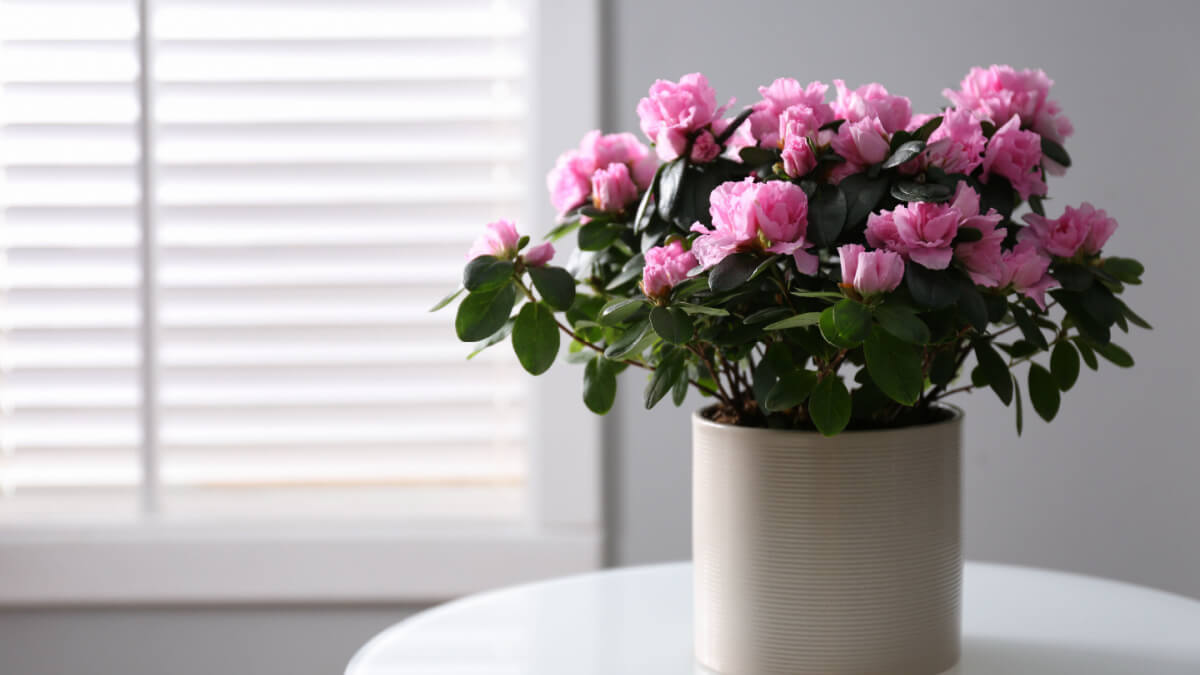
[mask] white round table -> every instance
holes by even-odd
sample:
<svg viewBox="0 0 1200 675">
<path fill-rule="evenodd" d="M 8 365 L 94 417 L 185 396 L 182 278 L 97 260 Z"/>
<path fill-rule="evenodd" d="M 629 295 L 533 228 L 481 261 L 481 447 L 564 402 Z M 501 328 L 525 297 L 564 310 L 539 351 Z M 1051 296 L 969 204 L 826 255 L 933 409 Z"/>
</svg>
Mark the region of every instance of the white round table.
<svg viewBox="0 0 1200 675">
<path fill-rule="evenodd" d="M 692 659 L 690 564 L 679 563 L 604 571 L 494 591 L 467 597 L 413 616 L 379 634 L 357 652 L 347 668 L 346 675 L 693 675 L 705 673 Z M 1172 594 L 1108 580 L 1053 571 L 992 564 L 968 563 L 964 575 L 963 659 L 950 675 L 1200 675 L 1200 602 Z"/>
</svg>

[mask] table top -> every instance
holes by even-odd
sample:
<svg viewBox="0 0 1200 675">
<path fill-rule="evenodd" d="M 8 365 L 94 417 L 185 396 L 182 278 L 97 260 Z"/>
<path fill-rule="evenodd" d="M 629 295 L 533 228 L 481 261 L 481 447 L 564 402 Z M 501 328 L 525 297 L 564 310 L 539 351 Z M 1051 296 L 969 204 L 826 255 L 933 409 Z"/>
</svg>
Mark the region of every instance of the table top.
<svg viewBox="0 0 1200 675">
<path fill-rule="evenodd" d="M 708 672 L 693 663 L 691 625 L 691 564 L 680 563 L 602 571 L 474 595 L 420 613 L 382 632 L 359 650 L 348 666 L 345 675 L 697 675 Z M 964 576 L 963 659 L 948 675 L 1200 675 L 1200 602 L 1169 593 L 1093 577 L 1007 565 L 967 563 Z"/>
</svg>

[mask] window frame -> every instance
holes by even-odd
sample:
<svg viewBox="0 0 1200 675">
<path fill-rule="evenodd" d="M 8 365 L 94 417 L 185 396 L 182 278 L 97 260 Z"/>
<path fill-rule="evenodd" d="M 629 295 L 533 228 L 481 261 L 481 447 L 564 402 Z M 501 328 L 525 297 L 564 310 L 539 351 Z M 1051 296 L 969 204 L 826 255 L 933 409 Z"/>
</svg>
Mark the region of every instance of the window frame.
<svg viewBox="0 0 1200 675">
<path fill-rule="evenodd" d="M 531 382 L 529 472 L 525 488 L 528 517 L 520 523 L 420 525 L 400 519 L 282 519 L 246 522 L 181 520 L 145 513 L 124 523 L 0 524 L 0 607 L 296 603 L 427 603 L 499 586 L 596 569 L 602 564 L 601 422 L 580 403 L 578 369 L 560 366 Z M 554 221 L 544 193 L 544 172 L 561 149 L 573 145 L 584 130 L 600 126 L 600 0 L 531 0 L 530 114 L 527 121 L 532 146 L 527 167 L 528 203 L 527 228 L 539 235 Z M 572 61 L 561 59 L 561 26 L 572 26 Z"/>
</svg>

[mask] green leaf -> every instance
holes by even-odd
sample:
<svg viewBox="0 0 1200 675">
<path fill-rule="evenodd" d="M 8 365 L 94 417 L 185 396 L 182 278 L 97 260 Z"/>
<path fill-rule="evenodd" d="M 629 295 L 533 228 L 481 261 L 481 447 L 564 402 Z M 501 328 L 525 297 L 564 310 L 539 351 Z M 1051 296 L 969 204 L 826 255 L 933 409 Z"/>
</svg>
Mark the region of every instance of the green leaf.
<svg viewBox="0 0 1200 675">
<path fill-rule="evenodd" d="M 705 306 L 686 302 L 678 302 L 673 305 L 679 308 L 690 315 L 703 315 L 719 317 L 729 316 L 729 312 L 725 309 Z"/>
<path fill-rule="evenodd" d="M 544 267 L 532 267 L 528 269 L 533 284 L 545 302 L 555 309 L 565 311 L 571 307 L 574 301 L 576 293 L 576 281 L 565 269 L 558 267 L 546 266 Z"/>
<path fill-rule="evenodd" d="M 985 213 L 990 209 L 994 209 L 1006 217 L 1011 217 L 1017 196 L 1012 187 L 1011 182 L 1002 176 L 993 174 L 988 177 L 988 182 L 980 185 L 978 191 L 980 195 L 980 212 Z"/>
<path fill-rule="evenodd" d="M 620 272 L 610 280 L 604 290 L 612 291 L 632 281 L 638 280 L 642 277 L 644 265 L 644 254 L 639 252 L 630 258 L 623 266 Z"/>
<path fill-rule="evenodd" d="M 1038 215 L 1044 217 L 1045 213 L 1043 199 L 1041 196 L 1035 195 L 1030 195 L 1028 202 L 1031 210 Z"/>
<path fill-rule="evenodd" d="M 686 165 L 686 158 L 681 157 L 666 164 L 662 167 L 658 185 L 657 200 L 657 208 L 660 217 L 668 221 L 672 220 L 681 200 L 679 199 Z"/>
<path fill-rule="evenodd" d="M 951 382 L 957 374 L 957 367 L 956 358 L 954 352 L 946 350 L 938 352 L 931 365 L 929 376 L 931 382 L 936 385 L 945 385 Z"/>
<path fill-rule="evenodd" d="M 850 421 L 852 409 L 852 399 L 841 377 L 834 375 L 827 375 L 816 386 L 809 398 L 808 408 L 810 417 L 817 428 L 824 436 L 833 436 L 841 432 Z"/>
<path fill-rule="evenodd" d="M 583 225 L 578 232 L 578 247 L 585 251 L 597 251 L 610 246 L 619 235 L 621 230 L 607 222 L 596 220 Z"/>
<path fill-rule="evenodd" d="M 510 335 L 516 319 L 509 318 L 498 331 L 485 340 L 476 343 L 474 349 L 467 355 L 466 359 L 470 360 L 488 348 L 502 341 Z"/>
<path fill-rule="evenodd" d="M 673 307 L 667 307 L 655 306 L 650 313 L 650 322 L 655 332 L 663 339 L 673 344 L 684 344 L 692 339 L 694 326 L 692 320 L 688 314 L 681 309 Z"/>
<path fill-rule="evenodd" d="M 921 355 L 917 349 L 895 337 L 885 330 L 872 330 L 866 340 L 864 347 L 867 368 L 871 378 L 882 391 L 895 401 L 907 406 L 912 406 L 917 402 L 923 389 L 924 382 Z"/>
<path fill-rule="evenodd" d="M 825 341 L 838 348 L 849 349 L 856 347 L 856 344 L 847 342 L 841 338 L 835 323 L 833 310 L 833 306 L 827 308 L 819 314 L 817 325 L 821 334 Z"/>
<path fill-rule="evenodd" d="M 721 293 L 736 289 L 746 283 L 757 267 L 759 262 L 753 254 L 743 252 L 730 255 L 719 262 L 710 270 L 708 280 L 710 289 L 716 293 Z"/>
<path fill-rule="evenodd" d="M 792 316 L 792 311 L 785 307 L 766 307 L 755 311 L 748 315 L 742 320 L 744 324 L 752 325 L 762 323 L 774 322 Z"/>
<path fill-rule="evenodd" d="M 1013 394 L 1013 378 L 1006 363 L 1000 355 L 987 340 L 977 340 L 974 344 L 974 348 L 979 367 L 988 384 L 1007 407 L 1011 403 Z"/>
<path fill-rule="evenodd" d="M 1011 377 L 1012 386 L 1014 390 L 1016 422 L 1017 435 L 1020 436 L 1023 430 L 1023 407 L 1021 393 L 1020 389 L 1015 377 Z"/>
<path fill-rule="evenodd" d="M 595 413 L 603 415 L 611 409 L 615 400 L 617 385 L 616 377 L 618 364 L 600 355 L 587 362 L 584 371 L 583 399 L 588 409 Z"/>
<path fill-rule="evenodd" d="M 443 308 L 449 304 L 465 290 L 461 285 L 458 289 L 446 295 L 436 304 L 430 308 L 429 312 L 435 312 Z"/>
<path fill-rule="evenodd" d="M 807 370 L 798 370 L 783 374 L 771 389 L 764 404 L 765 409 L 772 412 L 791 409 L 801 404 L 811 393 L 818 384 L 818 373 Z"/>
<path fill-rule="evenodd" d="M 821 312 L 809 312 L 801 314 L 790 316 L 784 319 L 776 321 L 764 327 L 763 330 L 770 331 L 807 327 L 818 323 L 821 316 Z M 748 318 L 746 323 L 751 323 Z"/>
<path fill-rule="evenodd" d="M 897 167 L 918 156 L 925 148 L 926 144 L 924 140 L 910 140 L 900 145 L 881 165 L 881 169 L 889 169 Z"/>
<path fill-rule="evenodd" d="M 778 254 L 774 254 L 769 256 L 761 262 L 758 265 L 751 274 L 747 281 L 757 278 L 775 265 L 782 256 Z"/>
<path fill-rule="evenodd" d="M 1122 308 L 1123 315 L 1129 322 L 1146 330 L 1152 330 L 1152 326 L 1143 318 L 1134 312 L 1126 303 L 1119 301 Z"/>
<path fill-rule="evenodd" d="M 1052 421 L 1059 409 L 1061 400 L 1060 391 L 1051 373 L 1042 365 L 1035 363 L 1031 363 L 1028 375 L 1028 385 L 1031 402 L 1038 415 L 1048 422 Z"/>
<path fill-rule="evenodd" d="M 953 277 L 944 270 L 931 270 L 919 264 L 910 262 L 905 267 L 905 283 L 915 302 L 920 305 L 932 309 L 939 309 L 951 306 L 957 301 L 960 291 L 960 287 Z"/>
<path fill-rule="evenodd" d="M 1137 285 L 1141 283 L 1141 277 L 1144 272 L 1144 266 L 1136 260 L 1129 258 L 1112 257 L 1104 259 L 1101 268 L 1106 272 L 1120 281 L 1128 284 Z"/>
<path fill-rule="evenodd" d="M 947 186 L 935 183 L 918 183 L 913 181 L 903 180 L 892 186 L 891 193 L 895 199 L 905 202 L 942 202 L 948 200 L 953 194 L 953 189 Z"/>
<path fill-rule="evenodd" d="M 1071 167 L 1071 160 L 1069 155 L 1063 147 L 1058 143 L 1044 136 L 1041 139 L 1041 147 L 1043 155 L 1064 167 Z"/>
<path fill-rule="evenodd" d="M 708 291 L 708 280 L 705 278 L 693 278 L 682 282 L 674 287 L 671 292 L 671 297 L 674 299 L 689 297 L 703 291 Z"/>
<path fill-rule="evenodd" d="M 911 309 L 900 305 L 890 304 L 884 304 L 874 309 L 874 316 L 882 328 L 894 336 L 912 344 L 921 345 L 928 344 L 932 338 L 928 327 Z"/>
<path fill-rule="evenodd" d="M 1080 292 L 1084 291 L 1092 285 L 1093 277 L 1089 269 L 1081 265 L 1069 263 L 1056 264 L 1050 272 L 1051 276 L 1059 282 L 1063 288 L 1069 291 Z"/>
<path fill-rule="evenodd" d="M 604 354 L 607 358 L 617 360 L 625 358 L 631 354 L 639 352 L 644 348 L 641 343 L 650 331 L 650 324 L 648 320 L 642 320 L 627 330 L 607 347 Z"/>
<path fill-rule="evenodd" d="M 549 231 L 545 237 L 546 241 L 557 241 L 568 234 L 578 229 L 583 223 L 577 219 L 566 222 L 560 223 Z"/>
<path fill-rule="evenodd" d="M 1111 326 L 1123 313 L 1121 304 L 1109 290 L 1102 285 L 1094 284 L 1081 294 L 1082 308 L 1095 320 L 1105 326 Z"/>
<path fill-rule="evenodd" d="M 514 267 L 512 261 L 502 260 L 490 255 L 483 255 L 468 261 L 464 269 L 463 280 L 463 286 L 470 292 L 491 290 L 500 287 L 512 278 Z"/>
<path fill-rule="evenodd" d="M 961 227 L 958 231 L 953 241 L 955 245 L 959 244 L 976 242 L 982 240 L 983 236 L 983 232 L 975 227 Z"/>
<path fill-rule="evenodd" d="M 1011 310 L 1017 325 L 1025 338 L 1029 342 L 1042 350 L 1050 349 L 1048 343 L 1044 335 L 1030 317 L 1028 313 L 1019 305 L 1013 303 Z"/>
<path fill-rule="evenodd" d="M 833 325 L 838 335 L 845 343 L 855 345 L 859 344 L 866 339 L 871 330 L 871 313 L 869 308 L 859 302 L 849 299 L 845 299 L 835 304 L 832 308 Z"/>
<path fill-rule="evenodd" d="M 846 221 L 847 205 L 845 196 L 837 186 L 829 184 L 821 184 L 808 203 L 808 236 L 818 247 L 828 247 L 835 243 L 840 235 Z"/>
<path fill-rule="evenodd" d="M 508 319 L 517 298 L 517 290 L 515 285 L 511 283 L 494 289 L 470 293 L 460 304 L 456 315 L 455 326 L 457 335 L 463 342 L 475 342 L 486 339 L 500 329 Z"/>
<path fill-rule="evenodd" d="M 740 149 L 739 156 L 744 163 L 749 166 L 771 166 L 780 161 L 780 154 L 776 151 L 755 146 L 751 146 Z"/>
<path fill-rule="evenodd" d="M 633 223 L 635 232 L 640 233 L 646 229 L 652 219 L 653 212 L 650 208 L 650 204 L 653 199 L 658 187 L 662 171 L 665 165 L 660 165 L 656 170 L 649 187 L 640 199 L 638 207 L 636 211 Z"/>
<path fill-rule="evenodd" d="M 855 227 L 864 221 L 870 213 L 874 211 L 880 200 L 887 191 L 889 182 L 886 177 L 871 177 L 864 173 L 850 175 L 838 185 L 846 197 L 847 209 L 847 216 L 846 221 L 850 226 Z"/>
<path fill-rule="evenodd" d="M 809 298 L 815 298 L 839 300 L 843 299 L 845 297 L 841 292 L 818 291 L 811 291 L 795 290 L 790 293 L 796 297 Z"/>
<path fill-rule="evenodd" d="M 768 345 L 762 359 L 754 366 L 752 388 L 756 401 L 765 409 L 765 403 L 780 374 L 789 372 L 795 369 L 791 354 L 785 344 L 776 342 Z"/>
<path fill-rule="evenodd" d="M 644 394 L 645 407 L 651 410 L 674 386 L 679 378 L 686 378 L 686 369 L 681 350 L 672 350 L 666 354 L 656 367 L 651 376 Z"/>
<path fill-rule="evenodd" d="M 644 299 L 636 298 L 621 298 L 608 303 L 599 311 L 598 322 L 602 325 L 610 326 L 622 323 L 633 316 L 647 304 Z"/>
<path fill-rule="evenodd" d="M 913 133 L 914 138 L 927 142 L 932 133 L 943 123 L 943 116 L 937 116 L 927 121 Z"/>
<path fill-rule="evenodd" d="M 558 327 L 553 316 L 553 310 L 544 303 L 538 302 L 531 302 L 524 305 L 518 315 L 512 329 L 512 342 L 514 350 L 522 366 L 531 374 L 538 375 L 546 371 L 553 363 L 560 347 L 560 336 Z"/>
<path fill-rule="evenodd" d="M 980 292 L 969 279 L 963 278 L 960 282 L 959 295 L 956 302 L 958 308 L 976 330 L 981 333 L 986 332 L 988 323 L 988 317 L 987 306 Z"/>
<path fill-rule="evenodd" d="M 1064 392 L 1069 390 L 1077 380 L 1080 370 L 1080 355 L 1070 342 L 1064 340 L 1057 343 L 1051 355 L 1050 364 L 1050 370 L 1059 389 Z"/>
<path fill-rule="evenodd" d="M 1115 344 L 1111 342 L 1107 344 L 1097 346 L 1096 351 L 1107 360 L 1120 367 L 1125 368 L 1133 367 L 1134 361 L 1132 357 L 1127 351 Z"/>
<path fill-rule="evenodd" d="M 1078 350 L 1083 361 L 1090 369 L 1094 371 L 1098 370 L 1099 364 L 1094 350 L 1087 344 L 1076 337 L 1074 343 Z"/>
<path fill-rule="evenodd" d="M 685 402 L 689 386 L 689 382 L 686 376 L 677 378 L 671 391 L 672 401 L 675 406 L 679 407 Z"/>
</svg>

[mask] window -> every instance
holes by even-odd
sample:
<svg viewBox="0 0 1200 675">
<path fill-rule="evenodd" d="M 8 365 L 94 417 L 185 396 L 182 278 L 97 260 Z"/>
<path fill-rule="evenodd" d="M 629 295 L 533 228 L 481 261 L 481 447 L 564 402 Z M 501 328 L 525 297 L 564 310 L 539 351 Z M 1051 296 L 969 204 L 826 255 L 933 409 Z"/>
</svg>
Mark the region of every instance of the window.
<svg viewBox="0 0 1200 675">
<path fill-rule="evenodd" d="M 548 397 L 522 373 L 509 349 L 490 349 L 468 364 L 446 314 L 428 315 L 428 306 L 457 283 L 465 249 L 489 219 L 532 213 L 535 131 L 537 4 L 530 0 L 0 0 L 0 157 L 4 170 L 0 202 L 0 551 L 57 533 L 53 544 L 83 554 L 78 534 L 133 523 L 138 550 L 126 552 L 134 567 L 179 554 L 148 551 L 188 526 L 192 568 L 201 576 L 203 555 L 228 556 L 223 540 L 235 529 L 251 559 L 267 544 L 283 552 L 278 527 L 300 527 L 308 546 L 322 544 L 311 523 L 327 521 L 344 545 L 345 522 L 460 523 L 468 534 L 447 544 L 446 529 L 404 539 L 392 557 L 427 558 L 430 567 L 482 537 L 503 561 L 506 536 L 521 546 L 553 539 L 550 522 L 595 525 L 593 484 L 595 442 L 560 457 L 548 458 L 534 406 Z M 145 579 L 92 594 L 99 600 L 227 595 L 239 599 L 246 580 L 189 582 L 171 574 L 157 593 Z M 542 558 L 567 569 L 595 563 L 596 537 L 592 534 Z M 410 583 L 402 593 L 470 591 L 470 584 L 435 576 L 426 587 Z M 386 557 L 388 537 L 364 524 L 358 544 Z M 8 552 L 31 566 L 54 554 L 53 546 Z M 353 596 L 313 586 L 295 594 L 310 599 Z M 589 3 L 569 2 L 550 11 L 594 16 Z M 37 602 L 13 583 L 0 586 L 0 597 Z M 69 599 L 71 584 L 59 581 L 52 597 Z"/>
</svg>

